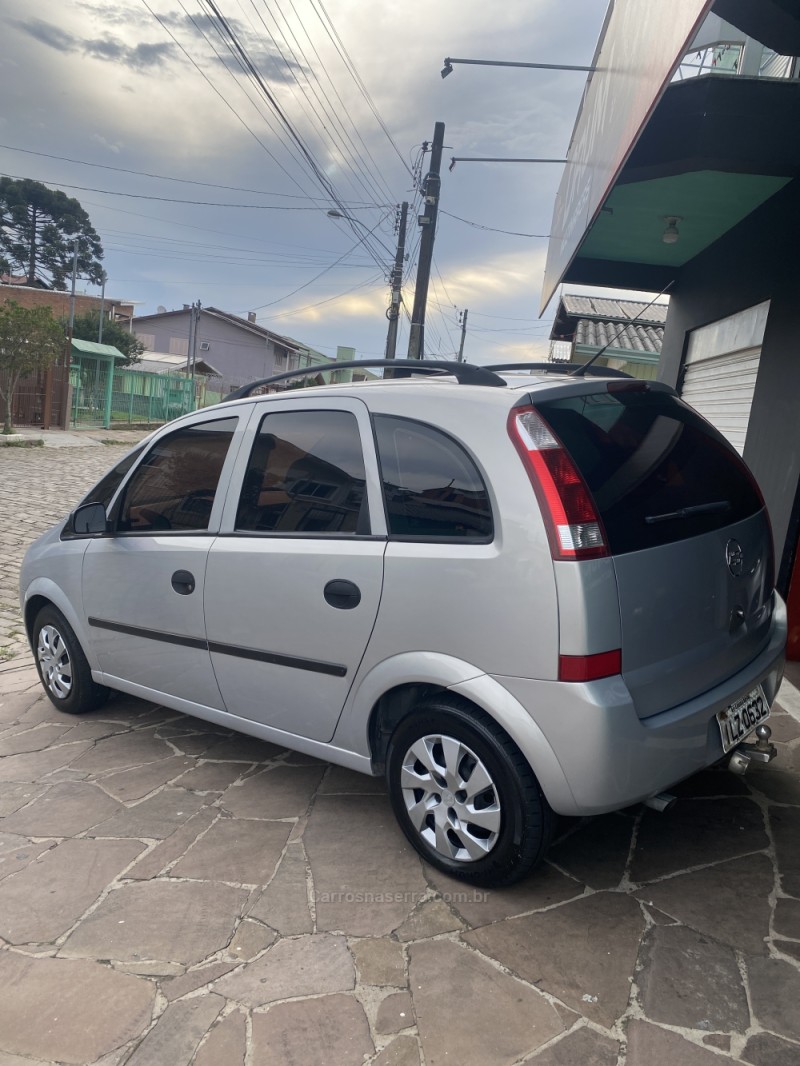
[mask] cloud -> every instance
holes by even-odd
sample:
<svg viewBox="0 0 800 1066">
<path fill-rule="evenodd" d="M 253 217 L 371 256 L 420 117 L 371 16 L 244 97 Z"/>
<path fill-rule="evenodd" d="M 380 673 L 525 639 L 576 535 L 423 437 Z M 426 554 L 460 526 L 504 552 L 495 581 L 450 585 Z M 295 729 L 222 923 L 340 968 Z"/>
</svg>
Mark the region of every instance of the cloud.
<svg viewBox="0 0 800 1066">
<path fill-rule="evenodd" d="M 78 54 L 139 72 L 161 68 L 181 54 L 181 44 L 173 40 L 129 44 L 126 38 L 108 29 L 95 37 L 82 37 L 50 22 L 37 18 L 12 20 L 15 26 L 36 41 L 64 54 Z M 178 42 L 183 38 L 189 52 L 196 52 L 199 39 L 208 43 L 210 62 L 224 66 L 237 76 L 246 76 L 234 54 L 219 37 L 219 26 L 208 16 L 171 13 L 160 17 L 163 24 L 171 29 Z M 265 44 L 264 38 L 249 29 L 236 19 L 227 22 L 254 65 L 264 79 L 271 82 L 291 82 L 296 77 L 305 78 L 307 73 L 303 65 L 282 56 L 277 46 Z M 91 13 L 104 27 L 129 25 L 141 13 L 120 5 L 114 6 L 83 4 L 83 8 Z"/>
<path fill-rule="evenodd" d="M 295 76 L 303 76 L 307 72 L 301 63 L 289 59 L 276 44 L 265 44 L 265 40 L 270 34 L 265 24 L 263 33 L 258 33 L 240 20 L 233 18 L 226 18 L 226 25 L 261 76 L 268 81 L 286 83 L 293 81 Z M 225 41 L 225 30 L 214 17 L 200 13 L 195 14 L 171 12 L 159 17 L 163 25 L 172 29 L 176 36 L 182 36 L 190 40 L 194 50 L 199 39 L 208 42 L 208 49 L 215 54 L 210 61 L 222 65 L 235 74 L 240 76 L 244 74 L 237 58 L 238 53 L 231 51 Z"/>
<path fill-rule="evenodd" d="M 82 41 L 82 51 L 87 56 L 125 66 L 137 71 L 161 67 L 165 61 L 174 57 L 177 51 L 173 42 L 142 43 L 132 47 L 120 40 L 107 35 L 102 38 Z"/>
<path fill-rule="evenodd" d="M 40 19 L 33 18 L 26 21 L 22 20 L 11 20 L 12 24 L 34 39 L 56 50 L 68 53 L 73 53 L 79 50 L 78 46 L 79 42 L 75 36 L 62 28 L 46 22 Z"/>
<path fill-rule="evenodd" d="M 122 150 L 120 144 L 112 142 L 100 134 L 96 132 L 91 135 L 91 139 L 109 151 L 115 154 L 120 154 Z"/>
<path fill-rule="evenodd" d="M 55 50 L 67 54 L 77 54 L 128 67 L 136 71 L 147 70 L 161 66 L 177 52 L 173 42 L 141 43 L 131 46 L 122 39 L 109 34 L 93 39 L 82 39 L 62 28 L 35 18 L 26 21 L 13 19 L 13 24 L 29 36 Z"/>
</svg>

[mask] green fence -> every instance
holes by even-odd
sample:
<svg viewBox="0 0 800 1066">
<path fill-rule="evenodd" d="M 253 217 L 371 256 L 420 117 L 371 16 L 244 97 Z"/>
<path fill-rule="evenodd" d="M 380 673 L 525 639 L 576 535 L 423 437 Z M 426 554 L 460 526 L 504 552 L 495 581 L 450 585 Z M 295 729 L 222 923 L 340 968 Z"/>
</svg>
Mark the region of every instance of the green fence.
<svg viewBox="0 0 800 1066">
<path fill-rule="evenodd" d="M 112 392 L 111 419 L 115 422 L 142 423 L 163 423 L 195 409 L 194 394 L 194 383 L 186 376 L 158 374 L 132 369 L 116 369 L 114 375 L 114 380 Z"/>
<path fill-rule="evenodd" d="M 113 370 L 113 380 L 109 392 L 107 379 L 111 370 L 97 361 L 83 359 L 80 364 L 71 366 L 70 380 L 73 390 L 71 423 L 76 426 L 108 426 L 112 424 L 161 424 L 195 409 L 193 381 L 185 376 L 159 374 L 127 368 Z"/>
</svg>

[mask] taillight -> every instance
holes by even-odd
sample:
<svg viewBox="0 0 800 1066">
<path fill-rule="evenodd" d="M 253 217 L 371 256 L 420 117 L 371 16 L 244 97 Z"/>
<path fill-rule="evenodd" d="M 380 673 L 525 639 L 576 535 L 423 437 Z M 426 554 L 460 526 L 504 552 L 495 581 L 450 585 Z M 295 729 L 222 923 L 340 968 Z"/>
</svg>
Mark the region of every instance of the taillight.
<svg viewBox="0 0 800 1066">
<path fill-rule="evenodd" d="M 512 408 L 508 422 L 509 435 L 522 458 L 542 510 L 552 555 L 555 560 L 576 560 L 609 556 L 604 528 L 589 489 L 568 453 L 534 406 Z"/>
</svg>

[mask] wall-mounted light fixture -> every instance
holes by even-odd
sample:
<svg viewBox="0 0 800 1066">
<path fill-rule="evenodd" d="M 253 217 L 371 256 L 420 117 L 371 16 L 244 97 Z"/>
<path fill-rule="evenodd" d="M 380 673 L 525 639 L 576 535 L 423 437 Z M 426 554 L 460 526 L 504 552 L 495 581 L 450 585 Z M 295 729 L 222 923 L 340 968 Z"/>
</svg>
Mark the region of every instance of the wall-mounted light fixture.
<svg viewBox="0 0 800 1066">
<path fill-rule="evenodd" d="M 678 241 L 680 234 L 676 223 L 684 221 L 681 216 L 665 216 L 664 219 L 667 225 L 662 235 L 662 241 L 666 244 L 673 244 Z"/>
</svg>

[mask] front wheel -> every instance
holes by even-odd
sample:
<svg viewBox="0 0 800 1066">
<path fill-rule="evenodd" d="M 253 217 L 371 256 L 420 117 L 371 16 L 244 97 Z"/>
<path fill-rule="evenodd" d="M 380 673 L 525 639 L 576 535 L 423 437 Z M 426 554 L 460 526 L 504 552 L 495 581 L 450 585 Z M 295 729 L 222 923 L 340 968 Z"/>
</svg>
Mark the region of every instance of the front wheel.
<svg viewBox="0 0 800 1066">
<path fill-rule="evenodd" d="M 496 722 L 479 709 L 450 697 L 425 702 L 412 715 L 402 721 L 391 738 L 387 760 L 387 783 L 394 812 L 407 838 L 426 861 L 451 876 L 480 886 L 505 886 L 520 880 L 542 860 L 552 833 L 554 816 L 530 767 L 518 748 Z"/>
<path fill-rule="evenodd" d="M 34 623 L 33 640 L 39 677 L 48 697 L 58 710 L 71 714 L 82 714 L 96 709 L 106 702 L 110 691 L 92 680 L 90 667 L 76 635 L 63 615 L 54 606 L 46 606 L 39 612 Z"/>
</svg>

